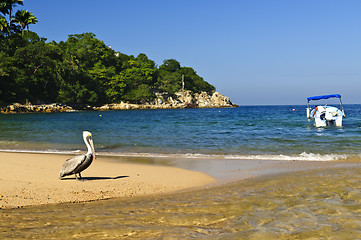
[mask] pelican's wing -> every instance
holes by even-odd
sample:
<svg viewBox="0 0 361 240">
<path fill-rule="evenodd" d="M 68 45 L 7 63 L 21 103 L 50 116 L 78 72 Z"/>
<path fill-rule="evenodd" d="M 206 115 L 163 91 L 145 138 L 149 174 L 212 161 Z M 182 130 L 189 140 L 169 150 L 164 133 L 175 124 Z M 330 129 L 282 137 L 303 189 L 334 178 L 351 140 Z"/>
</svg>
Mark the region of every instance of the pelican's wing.
<svg viewBox="0 0 361 240">
<path fill-rule="evenodd" d="M 62 177 L 68 175 L 73 174 L 73 171 L 83 163 L 86 159 L 86 155 L 80 155 L 69 159 L 67 159 L 63 165 L 62 169 L 60 173 L 60 177 Z"/>
</svg>

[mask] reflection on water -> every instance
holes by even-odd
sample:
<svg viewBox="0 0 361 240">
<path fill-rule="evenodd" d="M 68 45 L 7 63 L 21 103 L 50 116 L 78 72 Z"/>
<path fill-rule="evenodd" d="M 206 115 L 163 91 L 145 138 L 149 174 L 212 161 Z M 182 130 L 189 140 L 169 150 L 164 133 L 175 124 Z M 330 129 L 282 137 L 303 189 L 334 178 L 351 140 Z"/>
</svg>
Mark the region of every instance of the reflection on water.
<svg viewBox="0 0 361 240">
<path fill-rule="evenodd" d="M 192 238 L 213 239 L 348 239 L 361 239 L 361 166 L 350 168 L 338 168 L 308 171 L 266 177 L 235 183 L 225 186 L 163 196 L 143 197 L 123 200 L 119 199 L 87 203 L 73 204 L 60 204 L 20 209 L 6 209 L 0 211 L 0 238 L 32 238 L 39 239 L 78 238 L 83 239 L 129 238 L 188 239 Z"/>
</svg>

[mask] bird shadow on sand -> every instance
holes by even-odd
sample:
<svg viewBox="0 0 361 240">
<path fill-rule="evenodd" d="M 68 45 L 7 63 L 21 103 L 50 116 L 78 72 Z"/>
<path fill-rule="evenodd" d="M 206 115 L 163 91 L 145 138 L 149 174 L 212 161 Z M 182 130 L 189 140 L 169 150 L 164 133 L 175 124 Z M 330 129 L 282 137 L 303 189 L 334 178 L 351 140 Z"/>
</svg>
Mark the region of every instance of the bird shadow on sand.
<svg viewBox="0 0 361 240">
<path fill-rule="evenodd" d="M 127 178 L 130 176 L 118 176 L 114 177 L 83 177 L 79 180 L 84 181 L 102 180 L 112 180 L 110 179 L 114 180 L 123 178 Z M 72 178 L 63 178 L 60 180 L 75 180 L 76 178 L 74 177 Z"/>
</svg>

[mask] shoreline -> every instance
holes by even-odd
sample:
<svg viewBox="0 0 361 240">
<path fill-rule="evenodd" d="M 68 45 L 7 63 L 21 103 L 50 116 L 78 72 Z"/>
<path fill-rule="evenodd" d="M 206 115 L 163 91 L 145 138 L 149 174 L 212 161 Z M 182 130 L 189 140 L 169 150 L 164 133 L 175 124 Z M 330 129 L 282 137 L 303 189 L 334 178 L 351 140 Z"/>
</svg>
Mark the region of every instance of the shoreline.
<svg viewBox="0 0 361 240">
<path fill-rule="evenodd" d="M 184 109 L 191 108 L 195 109 L 210 108 L 234 108 L 239 106 L 235 104 L 229 105 L 215 105 L 201 106 L 194 104 L 189 104 L 173 105 L 169 104 L 163 105 L 141 104 L 130 104 L 126 103 L 116 104 L 107 104 L 100 106 L 89 106 L 91 105 L 74 106 L 55 103 L 53 104 L 31 105 L 15 104 L 3 107 L 0 107 L 0 114 L 6 114 L 29 113 L 51 113 L 66 112 L 89 111 L 97 111 L 101 112 L 108 111 L 114 111 L 121 110 L 119 111 L 132 110 L 154 110 L 177 109 Z"/>
<path fill-rule="evenodd" d="M 99 156 L 81 175 L 87 180 L 83 182 L 76 181 L 73 175 L 65 177 L 62 181 L 58 179 L 61 166 L 66 159 L 74 156 L 74 154 L 46 153 L 0 152 L 0 163 L 2 167 L 0 171 L 0 208 L 19 208 L 27 206 L 62 203 L 76 203 L 103 200 L 113 198 L 126 198 L 138 196 L 145 196 L 174 193 L 180 191 L 188 191 L 195 188 L 202 188 L 222 185 L 268 175 L 276 175 L 284 173 L 342 166 L 353 164 L 342 161 L 319 162 L 311 161 L 283 161 L 265 160 L 261 161 L 249 160 L 219 160 L 211 159 L 205 160 L 183 159 L 163 159 L 133 157 Z"/>
<path fill-rule="evenodd" d="M 130 163 L 120 163 L 109 160 L 101 156 L 94 160 L 91 166 L 82 173 L 83 178 L 87 181 L 76 181 L 74 176 L 68 176 L 61 180 L 59 178 L 59 174 L 61 167 L 65 160 L 75 155 L 39 153 L 18 153 L 0 152 L 0 162 L 1 166 L 0 173 L 0 208 L 21 208 L 27 206 L 60 203 L 85 202 L 113 198 L 141 196 L 170 193 L 182 190 L 200 187 L 214 183 L 215 179 L 202 172 L 192 171 L 174 167 L 162 166 L 154 166 L 142 164 Z"/>
</svg>

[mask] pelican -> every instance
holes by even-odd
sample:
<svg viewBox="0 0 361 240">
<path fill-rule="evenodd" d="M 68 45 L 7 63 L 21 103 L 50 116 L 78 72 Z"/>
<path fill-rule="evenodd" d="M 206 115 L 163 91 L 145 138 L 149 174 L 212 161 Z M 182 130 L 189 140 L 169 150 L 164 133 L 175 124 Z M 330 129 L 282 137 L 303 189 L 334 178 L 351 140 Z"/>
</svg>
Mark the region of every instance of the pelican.
<svg viewBox="0 0 361 240">
<path fill-rule="evenodd" d="M 92 135 L 89 131 L 84 131 L 83 134 L 83 139 L 87 147 L 88 151 L 86 154 L 77 156 L 74 157 L 66 160 L 62 167 L 60 174 L 60 179 L 65 176 L 69 175 L 74 174 L 77 180 L 81 180 L 82 179 L 81 174 L 82 171 L 89 167 L 95 157 L 94 145 L 93 144 Z M 77 175 L 77 174 L 79 174 L 79 179 Z"/>
</svg>

